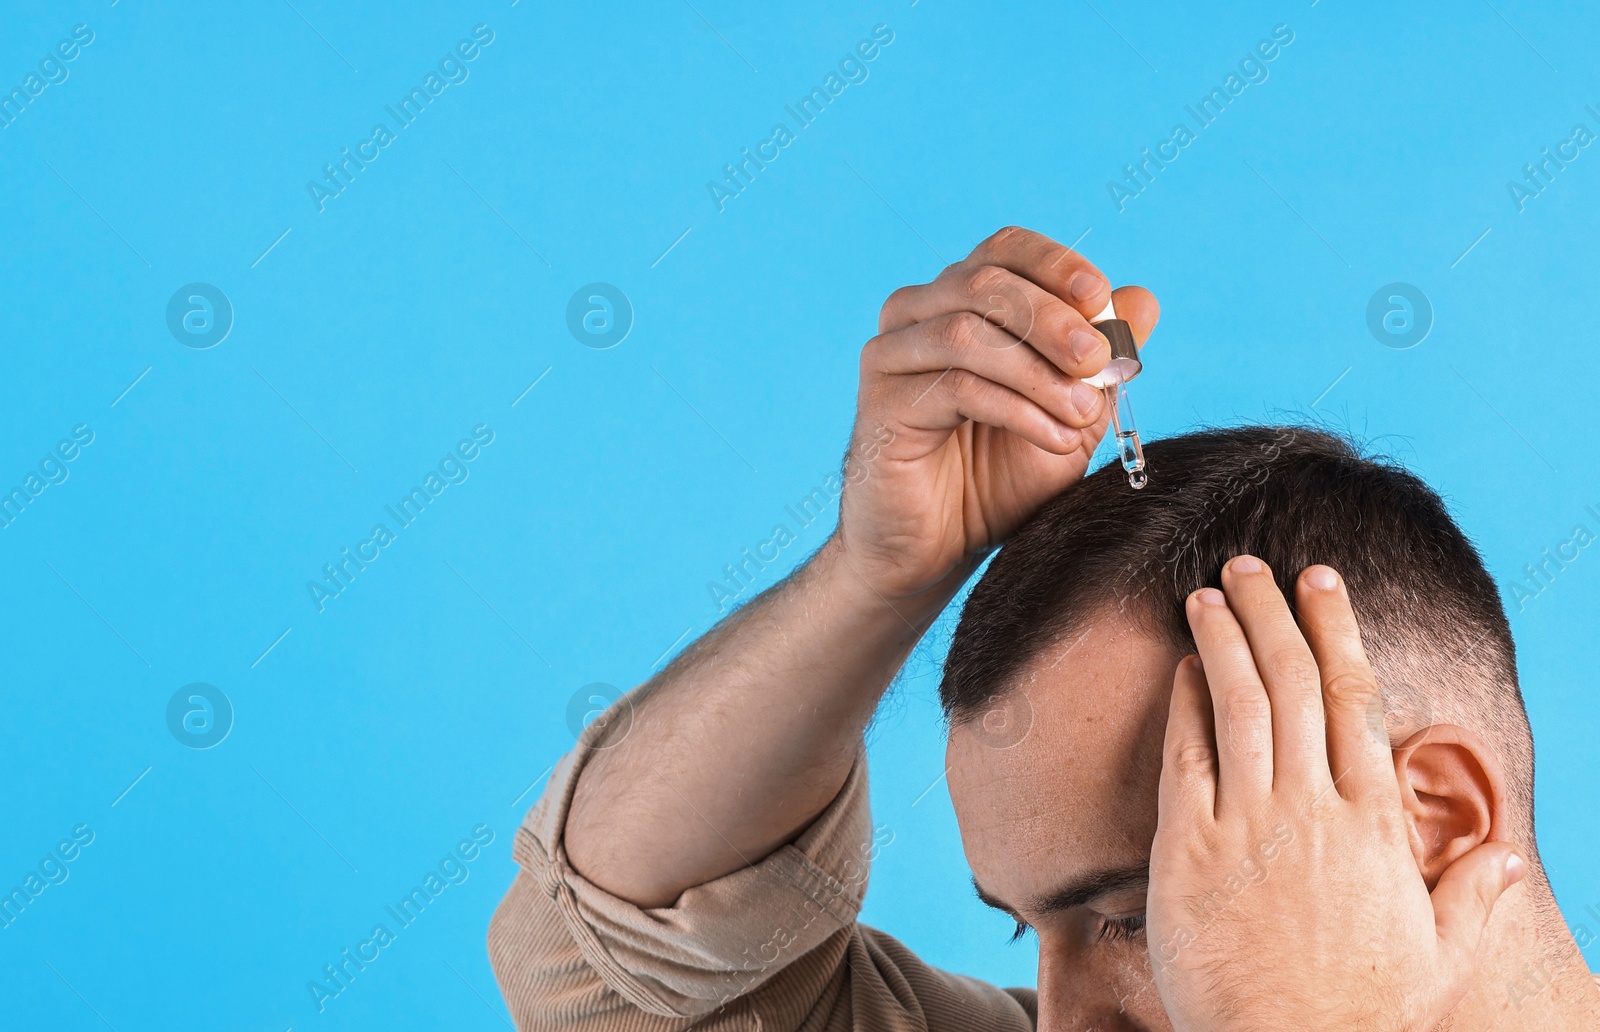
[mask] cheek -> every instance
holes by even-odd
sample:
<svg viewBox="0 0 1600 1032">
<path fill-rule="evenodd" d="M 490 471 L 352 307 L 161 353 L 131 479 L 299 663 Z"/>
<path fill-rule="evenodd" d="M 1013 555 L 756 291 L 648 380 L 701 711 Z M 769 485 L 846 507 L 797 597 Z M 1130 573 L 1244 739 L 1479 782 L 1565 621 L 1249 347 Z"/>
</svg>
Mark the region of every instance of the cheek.
<svg viewBox="0 0 1600 1032">
<path fill-rule="evenodd" d="M 1154 1032 L 1171 1032 L 1172 1028 L 1156 987 L 1151 971 L 1148 953 L 1142 943 L 1123 947 L 1120 951 L 1121 955 L 1117 963 L 1117 983 L 1125 1013 L 1137 1027 L 1150 1029 Z"/>
</svg>

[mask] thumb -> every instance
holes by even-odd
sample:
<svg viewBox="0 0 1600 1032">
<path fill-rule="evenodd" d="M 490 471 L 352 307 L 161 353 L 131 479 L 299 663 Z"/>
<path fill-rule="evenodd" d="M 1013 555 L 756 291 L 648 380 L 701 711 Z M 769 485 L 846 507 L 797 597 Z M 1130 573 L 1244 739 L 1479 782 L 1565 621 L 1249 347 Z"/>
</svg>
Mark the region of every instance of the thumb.
<svg viewBox="0 0 1600 1032">
<path fill-rule="evenodd" d="M 1528 872 L 1527 863 L 1512 844 L 1504 842 L 1487 842 L 1479 845 L 1459 858 L 1445 870 L 1432 893 L 1438 939 L 1444 948 L 1454 954 L 1458 964 L 1470 968 L 1475 957 L 1481 937 L 1496 903 L 1504 891 L 1524 878 Z"/>
</svg>

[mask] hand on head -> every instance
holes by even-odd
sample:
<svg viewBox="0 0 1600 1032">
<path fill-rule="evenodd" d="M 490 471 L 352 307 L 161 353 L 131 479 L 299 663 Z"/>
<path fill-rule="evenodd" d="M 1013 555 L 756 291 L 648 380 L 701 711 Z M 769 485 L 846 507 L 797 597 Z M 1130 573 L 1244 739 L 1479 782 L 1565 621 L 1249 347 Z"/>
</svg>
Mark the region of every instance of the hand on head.
<svg viewBox="0 0 1600 1032">
<path fill-rule="evenodd" d="M 1296 582 L 1298 625 L 1265 563 L 1243 555 L 1223 568 L 1223 590 L 1204 588 L 1190 595 L 1187 612 L 1199 653 L 1179 664 L 1170 705 L 1148 905 L 1149 948 L 1158 989 L 1175 1027 L 1183 1029 L 1429 1029 L 1446 1015 L 1468 988 L 1480 939 L 1498 897 L 1527 872 L 1526 862 L 1495 830 L 1443 868 L 1430 895 L 1419 869 L 1388 740 L 1373 733 L 1373 715 L 1382 705 L 1343 582 L 1328 566 L 1309 567 Z"/>
</svg>

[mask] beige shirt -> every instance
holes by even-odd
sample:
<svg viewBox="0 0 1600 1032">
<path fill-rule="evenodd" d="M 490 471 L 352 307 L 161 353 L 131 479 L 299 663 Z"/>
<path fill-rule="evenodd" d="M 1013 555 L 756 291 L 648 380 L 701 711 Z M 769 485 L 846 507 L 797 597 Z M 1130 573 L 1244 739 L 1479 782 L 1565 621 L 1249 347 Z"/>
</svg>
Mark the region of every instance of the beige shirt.
<svg viewBox="0 0 1600 1032">
<path fill-rule="evenodd" d="M 869 809 L 864 748 L 837 798 L 798 838 L 758 863 L 684 892 L 672 907 L 642 909 L 591 884 L 568 863 L 563 844 L 564 827 L 579 771 L 592 753 L 588 731 L 562 760 L 514 839 L 513 854 L 521 869 L 490 923 L 488 946 L 493 969 L 518 1029 L 581 1032 L 677 1032 L 691 1028 L 713 1032 L 911 1032 L 1022 1032 L 1035 1028 L 1036 995 L 1032 988 L 1005 989 L 929 966 L 893 937 L 856 921 L 875 849 Z"/>
</svg>

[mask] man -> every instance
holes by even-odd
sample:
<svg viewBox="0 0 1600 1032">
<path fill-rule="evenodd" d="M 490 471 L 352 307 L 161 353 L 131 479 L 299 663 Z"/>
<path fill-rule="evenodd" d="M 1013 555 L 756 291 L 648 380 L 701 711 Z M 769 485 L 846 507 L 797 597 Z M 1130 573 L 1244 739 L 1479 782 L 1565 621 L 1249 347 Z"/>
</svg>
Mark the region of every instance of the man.
<svg viewBox="0 0 1600 1032">
<path fill-rule="evenodd" d="M 1246 556 L 1220 570 L 1215 547 L 1254 545 L 1273 562 L 1277 536 L 1217 541 L 1200 560 L 1183 543 L 1208 525 L 1140 537 L 1141 503 L 1178 510 L 1224 486 L 1252 506 L 1294 444 L 1245 464 L 1238 443 L 1151 446 L 1152 485 L 1137 497 L 1106 471 L 1077 485 L 1106 426 L 1099 393 L 1080 382 L 1104 366 L 1109 348 L 1086 321 L 1112 294 L 1104 276 L 1071 250 L 1014 228 L 997 234 L 930 284 L 895 292 L 863 354 L 858 413 L 837 534 L 786 582 L 744 607 L 584 733 L 516 837 L 520 873 L 490 926 L 490 956 L 519 1028 L 611 1030 L 732 1029 L 1417 1029 L 1485 1016 L 1508 1027 L 1564 1028 L 1593 992 L 1552 930 L 1531 931 L 1548 893 L 1539 874 L 1495 902 L 1527 873 L 1514 732 L 1491 741 L 1459 726 L 1390 749 L 1345 583 L 1326 565 L 1272 571 Z M 947 664 L 950 788 L 980 892 L 1041 936 L 1039 990 L 1004 990 L 929 967 L 889 936 L 855 922 L 873 852 L 861 731 L 915 641 L 991 550 L 1055 497 L 995 561 L 969 602 Z M 1513 961 L 1548 958 L 1548 978 L 1515 1003 L 1488 986 Z M 1371 572 L 1349 549 L 1279 549 L 1289 561 L 1354 560 L 1350 592 L 1365 617 Z M 1158 315 L 1149 292 L 1123 287 L 1114 300 L 1142 344 Z M 1428 654 L 1438 614 L 1409 639 L 1422 673 L 1452 669 Z M 1329 499 L 1298 496 L 1276 526 L 1314 519 Z M 1203 478 L 1208 453 L 1223 454 L 1232 477 Z M 1108 522 L 1071 503 L 1081 493 L 1107 505 Z M 1383 596 L 1400 619 L 1429 600 Z M 1407 713 L 1435 696 L 1419 676 Z M 1462 654 L 1462 670 L 1505 666 Z M 1466 992 L 1480 935 L 1486 958 Z M 1391 636 L 1374 652 L 1386 676 Z M 1278 585 L 1295 597 L 1298 625 Z"/>
<path fill-rule="evenodd" d="M 1166 1028 L 1150 973 L 1199 945 L 1212 950 L 1230 912 L 1277 879 L 1294 884 L 1297 826 L 1275 827 L 1227 878 L 1182 901 L 1166 932 L 1144 939 L 1146 901 L 1162 875 L 1149 843 L 1156 834 L 1162 726 L 1168 693 L 1204 695 L 1234 662 L 1225 636 L 1212 636 L 1204 620 L 1234 611 L 1264 679 L 1329 680 L 1316 640 L 1328 590 L 1343 579 L 1387 710 L 1371 712 L 1370 744 L 1393 754 L 1385 788 L 1400 800 L 1385 816 L 1408 844 L 1412 869 L 1431 890 L 1456 860 L 1489 842 L 1510 841 L 1531 858 L 1530 875 L 1497 903 L 1483 939 L 1474 984 L 1448 1014 L 1449 1029 L 1600 1029 L 1600 995 L 1555 902 L 1533 838 L 1533 743 L 1517 682 L 1513 644 L 1495 584 L 1433 490 L 1397 467 L 1360 458 L 1344 440 L 1305 428 L 1251 428 L 1203 432 L 1153 443 L 1145 450 L 1155 478 L 1144 492 L 1131 491 L 1114 465 L 1099 471 L 1045 505 L 1004 547 L 969 596 L 949 652 L 940 696 L 950 720 L 949 783 L 979 896 L 1040 933 L 1040 1012 L 1052 1001 L 1070 1028 L 1098 1028 L 1119 1010 L 1141 1028 Z M 1385 918 L 1381 911 L 1333 913 L 1310 901 L 1255 919 L 1304 926 Z M 1220 580 L 1228 608 L 1204 606 L 1191 587 Z M 1295 717 L 1273 697 L 1266 716 L 1275 733 Z M 1283 596 L 1295 597 L 1309 652 L 1283 611 Z M 1377 955 L 1387 933 L 1374 925 L 1365 940 Z M 1301 715 L 1301 731 L 1320 736 L 1320 722 Z M 1268 785 L 1287 773 L 1276 756 Z M 1343 869 L 1349 859 L 1333 853 L 1322 861 Z M 1204 667 L 1182 658 L 1197 649 Z"/>
</svg>

